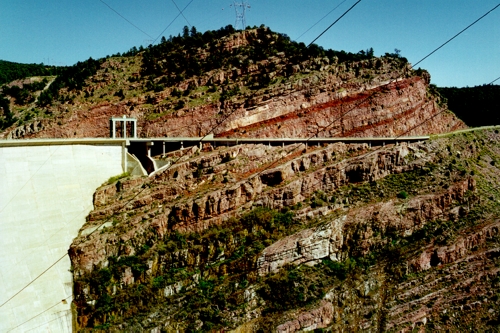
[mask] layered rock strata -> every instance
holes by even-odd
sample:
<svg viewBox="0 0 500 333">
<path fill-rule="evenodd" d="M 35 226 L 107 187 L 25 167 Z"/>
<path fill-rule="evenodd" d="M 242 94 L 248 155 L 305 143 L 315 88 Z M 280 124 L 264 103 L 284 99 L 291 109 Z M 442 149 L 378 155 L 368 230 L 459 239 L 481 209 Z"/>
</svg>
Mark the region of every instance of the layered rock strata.
<svg viewBox="0 0 500 333">
<path fill-rule="evenodd" d="M 193 177 L 193 173 L 200 166 L 214 172 L 220 162 L 230 156 L 237 156 L 241 158 L 262 155 L 259 151 L 264 146 L 236 147 L 222 154 L 214 153 L 210 157 L 196 158 L 189 162 L 179 163 L 160 175 L 150 183 L 141 186 L 152 188 L 145 191 L 124 182 L 124 188 L 129 190 L 122 193 L 117 192 L 116 186 L 111 185 L 98 191 L 95 196 L 96 210 L 90 214 L 87 229 L 95 225 L 100 225 L 116 212 L 120 210 L 119 225 L 127 226 L 127 232 L 118 238 L 114 232 L 96 233 L 89 237 L 81 238 L 70 249 L 78 263 L 74 266 L 87 272 L 97 266 L 105 265 L 106 258 L 111 255 L 120 255 L 120 243 L 137 242 L 133 239 L 151 229 L 160 237 L 172 231 L 185 232 L 200 232 L 214 225 L 220 225 L 235 213 L 254 204 L 263 205 L 277 209 L 300 202 L 317 190 L 330 191 L 349 183 L 368 180 L 373 181 L 395 172 L 412 169 L 420 165 L 424 160 L 409 164 L 404 158 L 408 153 L 407 145 L 402 145 L 376 150 L 359 158 L 337 160 L 336 155 L 366 150 L 368 145 L 353 145 L 349 146 L 340 143 L 327 146 L 299 156 L 271 170 L 253 170 L 254 175 L 216 190 L 198 191 L 202 185 L 214 177 L 210 173 L 204 181 Z M 233 169 L 238 159 L 223 165 L 226 172 Z M 196 189 L 196 197 L 188 195 Z M 99 208 L 100 204 L 109 202 L 110 204 Z M 302 151 L 294 147 L 288 151 Z M 147 223 L 142 223 L 145 217 Z M 118 195 L 121 199 L 116 201 Z"/>
<path fill-rule="evenodd" d="M 437 218 L 456 219 L 460 215 L 465 215 L 467 208 L 462 205 L 468 202 L 465 197 L 466 192 L 475 190 L 475 183 L 472 178 L 453 185 L 446 192 L 429 195 L 417 196 L 403 203 L 393 200 L 357 209 L 350 210 L 348 214 L 336 219 L 329 223 L 312 229 L 306 229 L 298 233 L 280 240 L 263 250 L 257 262 L 258 271 L 260 275 L 275 273 L 282 267 L 289 264 L 299 265 L 304 263 L 315 264 L 321 259 L 327 258 L 336 261 L 344 257 L 346 250 L 351 254 L 363 256 L 367 254 L 383 241 L 373 233 L 377 232 L 382 235 L 388 232 L 395 232 L 402 236 L 409 236 L 427 223 Z M 437 249 L 431 254 L 424 251 L 420 264 L 424 267 L 430 266 L 430 257 L 436 262 L 445 263 L 452 262 L 453 254 L 457 250 L 453 249 Z M 458 243 L 467 251 L 465 244 L 473 241 L 462 240 Z M 483 240 L 492 232 L 484 232 Z M 497 226 L 493 225 L 492 229 L 497 232 Z M 472 238 L 477 241 L 477 236 Z"/>
<path fill-rule="evenodd" d="M 296 145 L 282 148 L 253 145 L 197 150 L 172 155 L 182 156 L 178 163 L 153 179 L 130 179 L 101 187 L 94 196 L 95 209 L 70 250 L 75 276 L 75 300 L 80 328 L 93 327 L 110 319 L 102 316 L 103 299 L 138 300 L 132 311 L 115 304 L 108 313 L 116 318 L 111 324 L 114 330 L 208 330 L 216 318 L 221 318 L 217 325 L 236 332 L 260 330 L 286 332 L 326 328 L 335 331 L 407 331 L 415 329 L 459 330 L 471 323 L 482 329 L 494 326 L 500 301 L 497 295 L 499 270 L 497 199 L 494 184 L 500 180 L 495 161 L 500 156 L 499 135 L 492 130 L 484 133 L 467 133 L 416 144 L 378 147 L 338 144 L 315 147 Z M 95 283 L 105 278 L 104 288 Z M 190 315 L 182 309 L 196 309 Z"/>
</svg>

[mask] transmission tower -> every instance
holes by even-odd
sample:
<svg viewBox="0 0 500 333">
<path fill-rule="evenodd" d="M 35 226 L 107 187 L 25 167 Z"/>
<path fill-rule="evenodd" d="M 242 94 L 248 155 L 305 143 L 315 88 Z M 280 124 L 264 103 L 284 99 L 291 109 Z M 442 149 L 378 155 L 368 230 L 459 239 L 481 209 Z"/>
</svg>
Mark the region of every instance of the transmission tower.
<svg viewBox="0 0 500 333">
<path fill-rule="evenodd" d="M 234 7 L 236 16 L 235 25 L 235 29 L 238 29 L 238 25 L 240 22 L 241 26 L 241 30 L 244 30 L 246 27 L 246 21 L 245 16 L 246 10 L 251 8 L 248 2 L 239 2 L 233 1 L 233 4 L 230 5 L 230 7 Z"/>
</svg>

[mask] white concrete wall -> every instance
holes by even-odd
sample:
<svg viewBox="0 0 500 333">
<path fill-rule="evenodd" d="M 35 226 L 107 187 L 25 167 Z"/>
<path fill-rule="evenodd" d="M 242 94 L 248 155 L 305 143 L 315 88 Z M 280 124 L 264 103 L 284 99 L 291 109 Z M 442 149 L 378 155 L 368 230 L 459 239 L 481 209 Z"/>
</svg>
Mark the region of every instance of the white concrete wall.
<svg viewBox="0 0 500 333">
<path fill-rule="evenodd" d="M 72 325 L 70 307 L 72 299 L 72 278 L 67 250 L 93 207 L 92 200 L 94 190 L 109 178 L 122 173 L 122 145 L 89 145 L 75 144 L 69 145 L 30 146 L 7 147 L 0 145 L 0 332 L 71 332 Z M 3 306 L 2 304 L 32 281 L 56 261 L 64 255 L 64 258 Z"/>
</svg>

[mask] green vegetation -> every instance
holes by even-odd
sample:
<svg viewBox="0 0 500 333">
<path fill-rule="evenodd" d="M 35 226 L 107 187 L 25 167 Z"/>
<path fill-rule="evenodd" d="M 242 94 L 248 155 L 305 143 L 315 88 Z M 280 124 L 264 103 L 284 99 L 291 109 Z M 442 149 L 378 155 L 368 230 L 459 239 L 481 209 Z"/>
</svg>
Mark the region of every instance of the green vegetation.
<svg viewBox="0 0 500 333">
<path fill-rule="evenodd" d="M 129 176 L 129 174 L 128 172 L 124 172 L 124 173 L 109 178 L 107 182 L 107 184 L 112 184 L 121 179 Z"/>
<path fill-rule="evenodd" d="M 47 78 L 44 78 L 43 80 L 31 83 L 32 84 L 23 84 L 22 88 L 16 85 L 10 86 L 11 87 L 5 86 L 2 87 L 2 93 L 11 97 L 15 99 L 15 103 L 19 105 L 25 105 L 34 102 L 35 96 L 31 93 L 41 90 L 46 86 L 48 82 Z"/>
<path fill-rule="evenodd" d="M 1 60 L 0 61 L 0 85 L 6 83 L 12 82 L 12 81 L 29 77 L 38 76 L 50 76 L 54 75 L 64 67 L 48 66 L 41 64 L 23 64 Z"/>
<path fill-rule="evenodd" d="M 49 106 L 55 99 L 63 102 L 74 99 L 70 94 L 61 95 L 60 90 L 65 87 L 69 92 L 73 91 L 76 92 L 81 90 L 85 83 L 85 80 L 96 73 L 100 66 L 106 59 L 95 60 L 90 58 L 87 60 L 62 69 L 61 72 L 50 86 L 40 94 L 38 101 L 38 106 Z"/>
<path fill-rule="evenodd" d="M 428 186 L 434 186 L 437 188 L 445 184 L 448 180 L 449 175 L 438 175 L 438 177 L 430 177 L 436 170 L 437 166 L 433 163 L 427 163 L 424 167 L 406 172 L 397 174 L 391 174 L 377 181 L 354 184 L 350 184 L 342 187 L 333 194 L 338 198 L 348 199 L 350 205 L 360 205 L 375 201 L 379 201 L 389 197 L 397 197 L 403 199 L 409 198 L 409 193 L 418 194 L 419 190 Z M 336 198 L 332 196 L 329 201 L 335 202 Z"/>
<path fill-rule="evenodd" d="M 288 265 L 282 268 L 278 273 L 267 276 L 262 282 L 259 290 L 259 294 L 266 302 L 266 313 L 281 312 L 288 310 L 307 306 L 316 303 L 323 298 L 328 291 L 332 290 L 332 287 L 339 286 L 349 276 L 366 271 L 374 262 L 368 262 L 364 259 L 358 260 L 348 257 L 345 261 L 341 262 L 324 259 L 318 264 L 314 266 L 304 266 Z"/>
<path fill-rule="evenodd" d="M 162 82 L 168 87 L 189 77 L 196 76 L 215 69 L 230 68 L 240 69 L 244 74 L 250 64 L 275 56 L 286 57 L 290 64 L 294 64 L 320 57 L 325 57 L 340 62 L 357 61 L 374 58 L 372 49 L 355 54 L 342 51 L 326 50 L 315 44 L 307 48 L 305 44 L 292 41 L 287 35 L 272 32 L 268 27 L 254 27 L 246 32 L 254 31 L 247 38 L 251 44 L 232 50 L 221 49 L 222 38 L 237 32 L 229 25 L 218 30 L 201 33 L 197 32 L 195 28 L 188 33 L 165 39 L 158 45 L 148 47 L 144 53 L 141 74 L 153 78 L 163 76 Z M 268 86 L 272 81 L 268 74 L 279 69 L 270 61 L 255 83 L 259 86 Z M 208 56 L 202 59 L 198 54 L 200 48 L 207 48 Z M 292 74 L 291 67 L 281 70 L 281 75 L 288 76 Z M 389 53 L 385 56 L 399 58 Z"/>
<path fill-rule="evenodd" d="M 90 286 L 92 294 L 99 300 L 95 306 L 95 317 L 91 319 L 95 325 L 105 324 L 110 316 L 122 320 L 154 306 L 167 303 L 177 304 L 176 298 L 164 299 L 162 288 L 179 283 L 180 294 L 187 297 L 181 308 L 173 307 L 175 318 L 193 323 L 200 318 L 204 323 L 203 330 L 223 327 L 225 322 L 220 310 L 214 311 L 213 307 L 235 309 L 242 304 L 241 293 L 246 284 L 258 281 L 255 272 L 256 258 L 263 249 L 277 240 L 301 228 L 300 224 L 296 224 L 290 211 L 279 212 L 265 208 L 256 208 L 238 219 L 231 219 L 222 227 L 213 227 L 201 233 L 185 234 L 174 232 L 160 240 L 145 244 L 136 250 L 137 255 L 114 257 L 109 257 L 109 266 L 79 279 Z M 136 283 L 120 290 L 114 296 L 111 292 L 128 268 Z M 154 263 L 154 274 L 146 273 L 149 267 L 148 263 Z M 200 258 L 198 264 L 194 265 L 189 258 Z"/>
<path fill-rule="evenodd" d="M 399 192 L 397 195 L 398 198 L 402 199 L 406 199 L 408 198 L 408 194 L 407 192 L 403 190 L 404 191 Z"/>
<path fill-rule="evenodd" d="M 4 96 L 0 94 L 0 109 L 1 113 L 0 122 L 0 130 L 1 130 L 8 127 L 13 124 L 16 120 L 13 113 L 10 108 L 10 103 L 8 99 Z"/>
<path fill-rule="evenodd" d="M 45 113 L 32 107 L 26 107 L 30 104 L 34 103 L 38 95 L 39 91 L 43 90 L 48 83 L 48 77 L 31 79 L 30 80 L 31 83 L 20 83 L 9 86 L 4 84 L 1 88 L 0 97 L 0 130 L 9 127 L 17 121 L 21 123 L 29 120 L 36 116 L 42 115 L 42 117 Z"/>
</svg>

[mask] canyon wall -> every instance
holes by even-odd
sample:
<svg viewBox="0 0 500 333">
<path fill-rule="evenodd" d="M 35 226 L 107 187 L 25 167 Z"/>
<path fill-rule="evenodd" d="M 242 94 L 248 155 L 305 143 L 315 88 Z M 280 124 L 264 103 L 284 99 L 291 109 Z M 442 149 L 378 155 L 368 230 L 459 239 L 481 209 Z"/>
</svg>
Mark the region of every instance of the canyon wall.
<svg viewBox="0 0 500 333">
<path fill-rule="evenodd" d="M 111 331 L 136 330 L 206 330 L 218 326 L 236 332 L 264 330 L 282 332 L 322 329 L 358 331 L 457 328 L 468 320 L 477 324 L 483 316 L 482 327 L 492 326 L 499 303 L 495 297 L 498 256 L 498 221 L 493 219 L 497 205 L 485 177 L 494 183 L 500 177 L 493 161 L 500 152 L 497 144 L 498 134 L 491 130 L 472 134 L 467 133 L 420 143 L 371 147 L 362 144 L 348 145 L 341 143 L 319 146 L 292 145 L 283 147 L 256 145 L 192 148 L 167 170 L 149 179 L 133 178 L 101 187 L 94 195 L 94 208 L 70 249 L 75 281 L 75 301 L 78 328 L 83 331 L 106 323 Z M 100 232 L 88 233 L 98 227 Z"/>
</svg>

